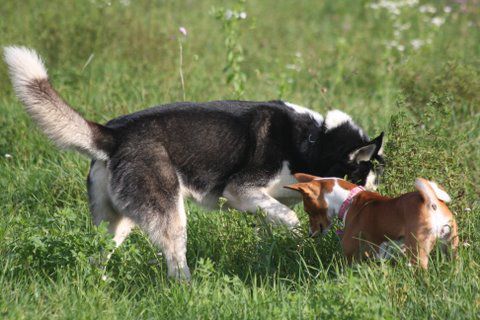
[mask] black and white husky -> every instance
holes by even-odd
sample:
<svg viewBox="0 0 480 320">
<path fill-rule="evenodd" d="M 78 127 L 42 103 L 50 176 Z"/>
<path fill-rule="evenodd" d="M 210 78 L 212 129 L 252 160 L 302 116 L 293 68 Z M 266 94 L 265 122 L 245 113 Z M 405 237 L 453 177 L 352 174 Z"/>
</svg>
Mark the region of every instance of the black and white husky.
<svg viewBox="0 0 480 320">
<path fill-rule="evenodd" d="M 346 177 L 357 184 L 375 188 L 381 166 L 373 166 L 373 159 L 382 164 L 382 135 L 372 140 L 343 112 L 336 110 L 328 112 L 325 118 L 309 109 L 281 101 L 260 102 L 238 101 L 218 101 L 203 103 L 175 103 L 152 108 L 116 118 L 103 125 L 86 120 L 66 103 L 51 86 L 42 59 L 32 50 L 21 47 L 7 47 L 4 53 L 15 91 L 30 115 L 51 140 L 62 148 L 73 148 L 93 159 L 88 179 L 89 200 L 94 223 L 107 221 L 117 246 L 121 244 L 135 226 L 139 226 L 164 253 L 170 277 L 189 278 L 190 274 L 186 259 L 186 217 L 183 198 L 189 197 L 206 206 L 214 206 L 220 196 L 225 197 L 231 207 L 252 213 L 261 208 L 269 221 L 293 228 L 300 224 L 296 214 L 286 204 L 299 201 L 298 194 L 282 187 L 295 182 L 291 174 L 301 172 L 321 176 Z"/>
</svg>

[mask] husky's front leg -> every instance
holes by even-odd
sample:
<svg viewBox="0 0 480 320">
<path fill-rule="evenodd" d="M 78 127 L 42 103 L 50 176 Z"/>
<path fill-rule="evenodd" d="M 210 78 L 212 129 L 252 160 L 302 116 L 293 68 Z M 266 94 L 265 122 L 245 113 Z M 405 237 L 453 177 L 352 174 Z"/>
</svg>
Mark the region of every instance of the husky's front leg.
<svg viewBox="0 0 480 320">
<path fill-rule="evenodd" d="M 238 210 L 254 213 L 259 209 L 265 211 L 267 220 L 274 224 L 286 225 L 288 228 L 293 229 L 299 226 L 299 220 L 295 212 L 269 195 L 261 189 L 253 189 L 243 190 L 230 186 L 225 189 L 223 196 L 228 200 L 229 205 Z"/>
</svg>

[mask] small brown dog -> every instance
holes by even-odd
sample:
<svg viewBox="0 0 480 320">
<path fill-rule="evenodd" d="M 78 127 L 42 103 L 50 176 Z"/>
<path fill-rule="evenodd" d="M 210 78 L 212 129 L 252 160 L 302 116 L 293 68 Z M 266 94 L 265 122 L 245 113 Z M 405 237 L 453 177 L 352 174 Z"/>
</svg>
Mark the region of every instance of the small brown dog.
<svg viewBox="0 0 480 320">
<path fill-rule="evenodd" d="M 436 183 L 420 178 L 416 180 L 415 186 L 418 191 L 405 194 L 395 198 L 385 197 L 377 193 L 367 191 L 363 188 L 342 179 L 334 178 L 321 178 L 305 174 L 295 174 L 298 183 L 285 187 L 302 193 L 304 207 L 309 216 L 311 236 L 327 232 L 336 217 L 344 223 L 344 233 L 341 240 L 344 253 L 349 261 L 372 256 L 381 257 L 386 255 L 385 246 L 394 241 L 402 244 L 413 262 L 419 262 L 421 267 L 426 269 L 428 265 L 428 257 L 437 239 L 441 240 L 444 252 L 449 246 L 455 255 L 458 244 L 457 225 L 453 215 L 445 203 L 450 201 L 449 195 L 438 187 Z"/>
</svg>

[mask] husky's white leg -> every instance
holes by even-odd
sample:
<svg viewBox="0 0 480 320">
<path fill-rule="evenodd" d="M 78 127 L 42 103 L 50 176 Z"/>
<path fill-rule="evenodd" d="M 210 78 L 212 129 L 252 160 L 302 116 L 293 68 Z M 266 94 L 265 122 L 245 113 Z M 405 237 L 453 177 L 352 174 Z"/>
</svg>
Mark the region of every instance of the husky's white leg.
<svg viewBox="0 0 480 320">
<path fill-rule="evenodd" d="M 227 199 L 229 204 L 237 210 L 246 211 L 254 213 L 259 209 L 265 210 L 267 216 L 266 216 L 269 221 L 275 224 L 283 224 L 290 228 L 296 228 L 299 224 L 299 220 L 295 212 L 266 193 L 264 190 L 256 188 L 256 189 L 251 188 L 246 190 L 234 187 L 235 186 L 226 186 L 223 196 Z"/>
<path fill-rule="evenodd" d="M 101 269 L 105 272 L 108 263 L 116 248 L 119 247 L 131 232 L 135 224 L 131 219 L 122 215 L 115 210 L 111 202 L 108 192 L 108 185 L 109 177 L 105 162 L 101 161 L 95 161 L 92 166 L 89 174 L 88 185 L 90 208 L 94 224 L 98 226 L 103 222 L 108 223 L 108 231 L 114 236 L 115 248 L 106 255 L 102 260 L 101 265 Z M 106 275 L 102 275 L 102 279 L 107 279 Z"/>
<path fill-rule="evenodd" d="M 168 276 L 181 280 L 190 280 L 190 271 L 186 259 L 187 241 L 186 216 L 183 198 L 179 193 L 176 205 L 170 210 L 164 213 L 158 215 L 159 219 L 152 219 L 148 221 L 145 230 L 149 235 L 151 240 L 160 247 L 166 260 L 168 272 Z"/>
</svg>

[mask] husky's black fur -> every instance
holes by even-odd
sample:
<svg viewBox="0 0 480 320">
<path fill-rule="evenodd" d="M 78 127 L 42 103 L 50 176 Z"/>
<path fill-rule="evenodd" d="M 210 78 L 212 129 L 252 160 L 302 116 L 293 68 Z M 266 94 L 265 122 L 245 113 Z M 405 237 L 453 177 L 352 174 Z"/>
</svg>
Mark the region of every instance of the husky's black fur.
<svg viewBox="0 0 480 320">
<path fill-rule="evenodd" d="M 259 102 L 237 101 L 215 101 L 204 103 L 176 103 L 155 107 L 114 119 L 107 123 L 105 127 L 109 129 L 111 137 L 99 140 L 97 145 L 109 154 L 112 173 L 121 167 L 123 161 L 142 163 L 148 177 L 152 177 L 159 172 L 152 171 L 158 156 L 167 157 L 181 177 L 184 184 L 198 192 L 213 192 L 221 196 L 224 186 L 234 180 L 239 184 L 263 186 L 281 169 L 283 161 L 288 161 L 292 173 L 302 172 L 318 176 L 346 177 L 356 184 L 364 185 L 368 174 L 373 168 L 372 161 L 355 162 L 347 157 L 354 151 L 371 143 L 378 146 L 372 158 L 383 164 L 383 157 L 377 154 L 382 142 L 380 137 L 372 141 L 357 127 L 346 122 L 328 131 L 324 124 L 319 123 L 308 114 L 295 112 L 281 101 Z M 136 175 L 143 175 L 136 168 Z M 377 172 L 382 169 L 376 165 Z"/>
</svg>

